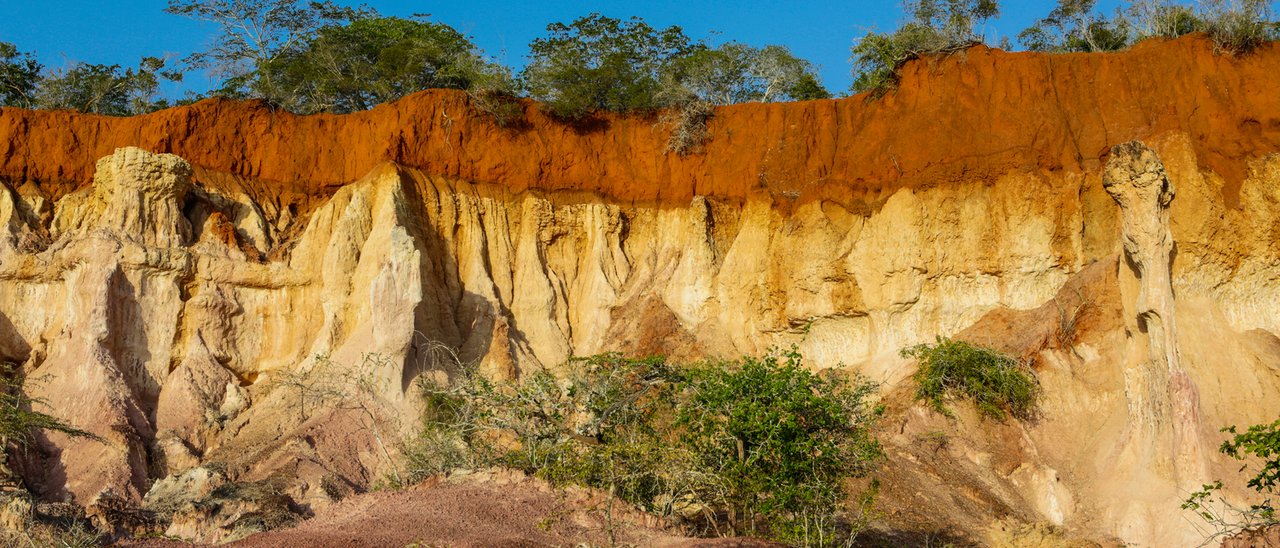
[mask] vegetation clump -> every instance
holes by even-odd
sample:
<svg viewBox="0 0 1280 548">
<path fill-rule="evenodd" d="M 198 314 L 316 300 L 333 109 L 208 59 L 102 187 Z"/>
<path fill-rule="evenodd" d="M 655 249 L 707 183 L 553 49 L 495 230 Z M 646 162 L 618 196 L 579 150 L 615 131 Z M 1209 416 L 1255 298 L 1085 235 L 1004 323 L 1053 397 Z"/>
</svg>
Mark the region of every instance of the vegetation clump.
<svg viewBox="0 0 1280 548">
<path fill-rule="evenodd" d="M 1261 498 L 1246 508 L 1236 507 L 1218 493 L 1225 487 L 1221 480 L 1205 485 L 1183 502 L 1182 509 L 1193 511 L 1216 529 L 1206 542 L 1215 538 L 1262 532 L 1269 528 L 1280 527 L 1280 516 L 1277 512 L 1277 487 L 1280 483 L 1280 419 L 1269 424 L 1252 425 L 1244 432 L 1239 432 L 1236 426 L 1223 427 L 1222 432 L 1230 434 L 1231 438 L 1223 442 L 1219 449 L 1222 454 L 1246 463 L 1240 470 L 1247 470 L 1251 462 L 1257 467 L 1245 484 Z"/>
<path fill-rule="evenodd" d="M 571 361 L 569 377 L 561 380 L 546 372 L 534 373 L 519 383 L 495 383 L 470 374 L 449 386 L 427 386 L 428 403 L 423 432 L 407 452 L 415 479 L 453 469 L 500 465 L 523 470 L 559 484 L 579 484 L 603 489 L 639 507 L 675 519 L 704 534 L 753 534 L 804 545 L 831 544 L 840 529 L 847 531 L 852 518 L 840 512 L 847 495 L 844 479 L 866 475 L 882 453 L 870 430 L 880 410 L 869 402 L 874 386 L 866 382 L 810 372 L 802 367 L 795 351 L 763 357 L 679 367 L 660 358 L 628 359 L 614 353 Z"/>
<path fill-rule="evenodd" d="M 909 19 L 906 23 L 892 33 L 869 32 L 852 47 L 852 57 L 854 81 L 851 89 L 856 93 L 867 92 L 882 93 L 896 86 L 898 81 L 898 69 L 907 61 L 921 56 L 952 53 L 984 42 L 985 38 L 981 30 L 982 24 L 999 15 L 999 6 L 995 0 L 906 0 L 903 5 Z"/>
<path fill-rule="evenodd" d="M 921 344 L 903 349 L 900 354 L 904 357 L 918 360 L 918 369 L 913 378 L 917 386 L 915 398 L 926 403 L 938 412 L 948 416 L 954 416 L 946 404 L 949 399 L 966 399 L 972 401 L 982 416 L 1002 421 L 1007 415 L 1026 420 L 1034 416 L 1039 395 L 1039 386 L 1035 377 L 1028 367 L 1014 359 L 991 349 L 956 340 L 938 337 L 935 344 Z"/>
</svg>

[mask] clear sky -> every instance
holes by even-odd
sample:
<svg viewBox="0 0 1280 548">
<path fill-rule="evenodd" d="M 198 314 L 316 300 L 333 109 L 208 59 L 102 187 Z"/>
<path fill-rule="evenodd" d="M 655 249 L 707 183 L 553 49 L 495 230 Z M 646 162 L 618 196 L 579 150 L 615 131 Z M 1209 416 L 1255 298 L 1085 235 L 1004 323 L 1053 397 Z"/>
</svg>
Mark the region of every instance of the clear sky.
<svg viewBox="0 0 1280 548">
<path fill-rule="evenodd" d="M 530 40 L 544 34 L 547 23 L 565 21 L 595 11 L 614 17 L 640 16 L 653 26 L 679 25 L 694 39 L 716 32 L 716 41 L 736 40 L 754 45 L 777 44 L 789 46 L 794 53 L 819 65 L 825 85 L 834 92 L 846 90 L 851 83 L 849 53 L 853 40 L 871 30 L 893 30 L 902 19 L 899 0 L 834 1 L 738 0 L 612 0 L 595 2 L 564 0 L 451 0 L 440 2 L 401 0 L 370 0 L 363 2 L 388 15 L 431 14 L 433 19 L 450 25 L 470 36 L 485 53 L 508 66 L 522 67 Z M 163 13 L 165 0 L 0 0 L 0 40 L 15 43 L 21 51 L 34 51 L 44 65 L 56 68 L 73 61 L 134 66 L 142 55 L 171 54 L 179 58 L 208 44 L 214 30 L 211 25 Z M 1006 36 L 1011 37 L 1053 8 L 1053 0 L 1003 0 L 1001 17 L 985 31 L 991 44 Z M 167 88 L 166 94 L 179 96 L 184 89 L 203 91 L 210 87 L 207 75 L 189 74 L 185 83 Z M 1100 6 L 1110 13 L 1119 0 L 1101 0 Z"/>
</svg>

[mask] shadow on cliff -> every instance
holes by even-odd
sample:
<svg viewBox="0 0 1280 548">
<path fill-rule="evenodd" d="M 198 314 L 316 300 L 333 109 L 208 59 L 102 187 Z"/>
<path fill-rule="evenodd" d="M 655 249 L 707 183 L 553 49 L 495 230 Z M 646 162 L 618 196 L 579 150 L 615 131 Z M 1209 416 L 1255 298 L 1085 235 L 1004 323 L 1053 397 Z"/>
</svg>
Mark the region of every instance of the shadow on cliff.
<svg viewBox="0 0 1280 548">
<path fill-rule="evenodd" d="M 0 311 L 0 361 L 10 362 L 20 364 L 27 360 L 31 351 L 31 347 L 17 331 L 15 326 L 6 314 Z"/>
</svg>

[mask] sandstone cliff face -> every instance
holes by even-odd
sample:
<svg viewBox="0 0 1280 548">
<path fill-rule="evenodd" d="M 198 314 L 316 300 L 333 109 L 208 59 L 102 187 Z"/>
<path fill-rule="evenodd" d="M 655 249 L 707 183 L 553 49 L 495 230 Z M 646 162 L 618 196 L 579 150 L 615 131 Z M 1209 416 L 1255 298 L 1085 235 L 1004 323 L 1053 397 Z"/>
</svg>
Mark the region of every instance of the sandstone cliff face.
<svg viewBox="0 0 1280 548">
<path fill-rule="evenodd" d="M 555 124 L 529 106 L 529 128 L 495 128 L 460 95 L 433 91 L 353 116 L 294 117 L 257 105 L 215 101 L 130 119 L 3 109 L 0 118 L 0 359 L 23 363 L 56 414 L 105 437 L 106 444 L 49 436 L 22 471 L 43 496 L 89 504 L 104 492 L 140 501 L 154 480 L 213 462 L 245 481 L 286 477 L 295 500 L 316 508 L 330 502 L 324 483 L 364 487 L 391 472 L 396 440 L 411 431 L 416 415 L 415 378 L 450 374 L 436 349 L 448 347 L 492 377 L 507 378 L 600 351 L 730 357 L 795 343 L 816 368 L 847 365 L 883 383 L 886 398 L 901 400 L 912 366 L 896 356 L 900 347 L 957 332 L 1035 358 L 1046 396 L 1043 419 L 1026 426 L 947 421 L 905 404 L 893 408 L 889 476 L 899 478 L 904 513 L 922 485 L 946 477 L 929 498 L 971 509 L 942 517 L 974 532 L 994 513 L 1064 525 L 1087 536 L 1156 545 L 1185 544 L 1199 535 L 1189 520 L 1170 521 L 1186 488 L 1208 477 L 1230 477 L 1235 468 L 1216 459 L 1217 427 L 1273 419 L 1280 402 L 1280 99 L 1258 87 L 1280 68 L 1280 49 L 1236 60 L 1215 56 L 1206 42 L 1193 38 L 1107 55 L 1038 56 L 977 49 L 945 61 L 912 63 L 900 91 L 885 98 L 731 107 L 717 111 L 705 153 L 684 158 L 662 154 L 664 132 L 647 119 L 609 119 L 606 128 L 583 132 Z M 938 429 L 959 433 L 946 452 L 923 457 L 915 435 Z M 1084 310 L 1069 337 L 1063 337 L 1063 311 Z M 1149 147 L 1109 148 L 1136 138 Z"/>
</svg>

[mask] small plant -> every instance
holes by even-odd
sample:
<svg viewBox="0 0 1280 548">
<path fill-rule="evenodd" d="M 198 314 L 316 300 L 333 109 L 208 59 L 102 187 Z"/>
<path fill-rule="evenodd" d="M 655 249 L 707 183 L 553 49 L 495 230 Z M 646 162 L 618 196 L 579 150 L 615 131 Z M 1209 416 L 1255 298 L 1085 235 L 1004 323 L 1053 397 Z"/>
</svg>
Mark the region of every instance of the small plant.
<svg viewBox="0 0 1280 548">
<path fill-rule="evenodd" d="M 960 398 L 972 400 L 981 415 L 1001 421 L 1008 414 L 1019 419 L 1030 419 L 1034 414 L 1039 393 L 1038 383 L 1029 368 L 1014 359 L 993 350 L 961 341 L 938 337 L 934 345 L 922 344 L 903 349 L 900 354 L 904 357 L 918 359 L 919 367 L 913 378 L 917 384 L 916 399 L 925 402 L 938 412 L 948 416 L 954 416 L 946 405 L 947 399 Z"/>
<path fill-rule="evenodd" d="M 667 143 L 666 152 L 672 152 L 684 156 L 698 150 L 709 138 L 707 126 L 709 120 L 714 114 L 714 110 L 711 104 L 698 99 L 690 99 L 674 109 L 668 111 L 663 114 L 660 120 L 661 125 L 673 127 Z"/>
<path fill-rule="evenodd" d="M 1085 296 L 1083 290 L 1076 290 L 1075 295 L 1075 304 L 1065 304 L 1056 299 L 1053 302 L 1058 312 L 1058 324 L 1057 337 L 1060 347 L 1074 349 L 1080 318 L 1094 306 L 1093 300 Z"/>
<path fill-rule="evenodd" d="M 1263 530 L 1270 527 L 1280 526 L 1280 516 L 1277 512 L 1277 486 L 1280 482 L 1280 419 L 1270 424 L 1252 425 L 1242 434 L 1234 425 L 1221 430 L 1233 436 L 1221 445 L 1219 451 L 1232 458 L 1243 461 L 1251 460 L 1260 464 L 1255 475 L 1247 481 L 1247 486 L 1261 496 L 1261 500 L 1245 508 L 1236 507 L 1217 494 L 1225 486 L 1221 480 L 1205 485 L 1181 504 L 1182 509 L 1194 512 L 1216 529 L 1207 540 Z M 1241 470 L 1249 468 L 1247 463 Z"/>
</svg>

